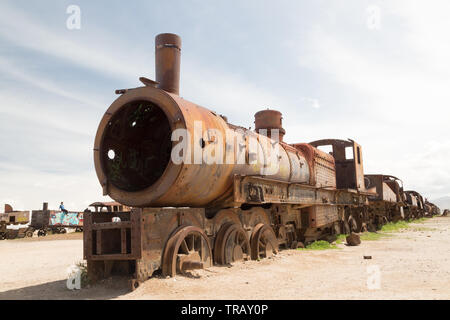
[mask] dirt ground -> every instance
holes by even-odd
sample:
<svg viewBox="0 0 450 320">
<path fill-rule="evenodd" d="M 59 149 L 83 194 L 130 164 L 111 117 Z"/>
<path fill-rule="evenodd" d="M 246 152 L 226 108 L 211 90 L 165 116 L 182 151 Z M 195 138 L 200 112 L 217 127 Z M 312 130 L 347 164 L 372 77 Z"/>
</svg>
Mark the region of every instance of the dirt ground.
<svg viewBox="0 0 450 320">
<path fill-rule="evenodd" d="M 17 240 L 0 242 L 0 255 L 4 263 L 0 264 L 0 299 L 249 299 L 253 300 L 266 299 L 450 299 L 450 217 L 436 217 L 422 223 L 413 225 L 408 229 L 376 241 L 364 241 L 359 247 L 351 247 L 341 244 L 338 249 L 319 251 L 285 250 L 272 259 L 239 263 L 231 267 L 213 267 L 207 270 L 196 271 L 189 276 L 179 276 L 171 279 L 153 278 L 144 283 L 134 292 L 128 292 L 126 281 L 121 279 L 109 279 L 93 287 L 76 291 L 66 289 L 67 266 L 82 260 L 82 240 L 53 240 L 25 241 Z M 363 259 L 370 255 L 372 259 Z"/>
</svg>

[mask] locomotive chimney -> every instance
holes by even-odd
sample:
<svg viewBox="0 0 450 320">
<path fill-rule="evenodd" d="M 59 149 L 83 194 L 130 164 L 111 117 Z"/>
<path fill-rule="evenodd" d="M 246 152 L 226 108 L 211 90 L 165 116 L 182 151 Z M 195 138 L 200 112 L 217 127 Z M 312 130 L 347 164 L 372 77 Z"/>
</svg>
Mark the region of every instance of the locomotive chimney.
<svg viewBox="0 0 450 320">
<path fill-rule="evenodd" d="M 181 54 L 181 39 L 178 35 L 169 33 L 163 33 L 156 36 L 155 43 L 155 57 L 156 81 L 159 83 L 158 88 L 174 94 L 179 95 L 180 70 Z"/>
</svg>

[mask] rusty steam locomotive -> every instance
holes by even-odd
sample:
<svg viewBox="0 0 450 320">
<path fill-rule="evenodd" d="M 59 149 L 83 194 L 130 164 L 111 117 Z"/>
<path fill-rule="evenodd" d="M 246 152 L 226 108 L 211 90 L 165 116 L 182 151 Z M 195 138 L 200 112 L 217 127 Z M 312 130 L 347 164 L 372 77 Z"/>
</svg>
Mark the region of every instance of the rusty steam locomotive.
<svg viewBox="0 0 450 320">
<path fill-rule="evenodd" d="M 294 248 L 318 239 L 328 239 L 340 233 L 358 232 L 377 227 L 388 221 L 422 216 L 434 209 L 415 191 L 404 192 L 400 179 L 384 175 L 364 175 L 362 149 L 355 141 L 331 139 L 306 143 L 286 144 L 283 140 L 282 114 L 274 110 L 262 110 L 255 115 L 255 131 L 229 124 L 226 117 L 179 97 L 181 39 L 175 34 L 161 34 L 156 37 L 156 81 L 140 77 L 143 87 L 115 91 L 120 95 L 107 110 L 100 122 L 95 140 L 94 153 L 95 168 L 104 194 L 125 205 L 133 208 L 131 212 L 84 212 L 84 256 L 88 264 L 88 275 L 93 280 L 118 272 L 131 274 L 133 287 L 150 277 L 155 271 L 160 270 L 164 276 L 173 276 L 180 272 L 247 259 L 262 259 L 277 253 L 280 248 Z M 320 151 L 325 146 L 331 147 L 331 152 Z M 174 154 L 181 157 L 183 161 L 174 161 Z M 175 147 L 184 143 L 185 148 L 180 151 Z M 199 159 L 195 154 L 196 149 L 201 155 Z"/>
</svg>

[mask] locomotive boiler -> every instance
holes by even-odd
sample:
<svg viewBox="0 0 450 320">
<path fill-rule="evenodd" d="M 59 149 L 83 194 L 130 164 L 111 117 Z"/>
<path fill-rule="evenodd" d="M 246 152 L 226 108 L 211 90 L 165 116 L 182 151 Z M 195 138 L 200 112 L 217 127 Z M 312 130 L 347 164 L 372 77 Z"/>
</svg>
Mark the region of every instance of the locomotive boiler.
<svg viewBox="0 0 450 320">
<path fill-rule="evenodd" d="M 142 87 L 117 90 L 118 98 L 107 110 L 100 122 L 94 144 L 94 159 L 96 172 L 104 193 L 120 203 L 133 208 L 130 212 L 86 212 L 84 216 L 84 256 L 88 264 L 88 275 L 93 280 L 118 272 L 132 275 L 132 288 L 159 269 L 165 277 L 195 269 L 249 259 L 262 259 L 277 253 L 280 247 L 291 248 L 319 239 L 327 239 L 343 232 L 360 231 L 367 227 L 369 196 L 375 196 L 365 186 L 361 146 L 351 140 L 330 139 L 307 143 L 288 144 L 283 141 L 282 113 L 275 110 L 263 110 L 255 114 L 255 131 L 229 123 L 226 117 L 180 97 L 179 90 L 181 51 L 181 39 L 175 34 L 161 34 L 156 37 L 156 81 L 141 77 Z M 324 145 L 330 145 L 333 152 L 320 151 Z M 346 156 L 346 148 L 351 156 Z"/>
</svg>

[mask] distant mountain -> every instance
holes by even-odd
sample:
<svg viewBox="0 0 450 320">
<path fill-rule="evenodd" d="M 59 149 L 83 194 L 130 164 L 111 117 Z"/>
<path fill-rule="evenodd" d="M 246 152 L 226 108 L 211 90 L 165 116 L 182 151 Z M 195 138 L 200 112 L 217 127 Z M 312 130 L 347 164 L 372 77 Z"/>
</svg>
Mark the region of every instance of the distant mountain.
<svg viewBox="0 0 450 320">
<path fill-rule="evenodd" d="M 450 196 L 445 196 L 447 197 L 443 197 L 430 201 L 433 203 L 437 205 L 442 211 L 446 209 L 450 209 Z"/>
</svg>

